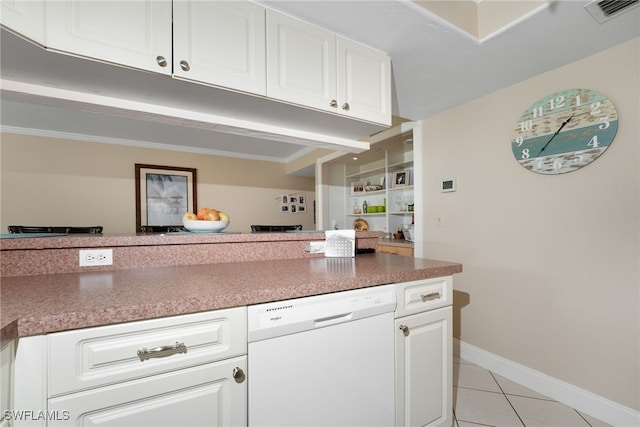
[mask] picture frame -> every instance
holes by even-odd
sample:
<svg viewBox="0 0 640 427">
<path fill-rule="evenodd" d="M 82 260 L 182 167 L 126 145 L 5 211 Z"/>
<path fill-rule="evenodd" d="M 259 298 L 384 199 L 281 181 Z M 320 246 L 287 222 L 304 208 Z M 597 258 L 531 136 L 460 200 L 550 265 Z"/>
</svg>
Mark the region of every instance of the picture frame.
<svg viewBox="0 0 640 427">
<path fill-rule="evenodd" d="M 408 186 L 410 177 L 409 172 L 408 170 L 401 170 L 393 172 L 393 176 L 392 187 L 401 187 Z"/>
<path fill-rule="evenodd" d="M 136 222 L 136 232 L 157 231 L 178 231 L 183 229 L 182 218 L 186 212 L 197 212 L 197 194 L 196 190 L 197 176 L 196 169 L 191 168 L 135 163 Z"/>
</svg>

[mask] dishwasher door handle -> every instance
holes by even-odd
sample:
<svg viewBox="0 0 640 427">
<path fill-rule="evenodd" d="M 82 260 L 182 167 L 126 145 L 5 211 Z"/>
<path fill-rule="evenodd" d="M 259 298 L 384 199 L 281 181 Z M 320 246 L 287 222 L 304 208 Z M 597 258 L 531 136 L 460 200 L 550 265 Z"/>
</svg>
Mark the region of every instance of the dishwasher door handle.
<svg viewBox="0 0 640 427">
<path fill-rule="evenodd" d="M 327 317 L 314 320 L 314 327 L 317 328 L 331 325 L 345 322 L 350 321 L 353 317 L 353 312 L 348 312 L 350 313 L 345 313 L 337 315 Z"/>
</svg>

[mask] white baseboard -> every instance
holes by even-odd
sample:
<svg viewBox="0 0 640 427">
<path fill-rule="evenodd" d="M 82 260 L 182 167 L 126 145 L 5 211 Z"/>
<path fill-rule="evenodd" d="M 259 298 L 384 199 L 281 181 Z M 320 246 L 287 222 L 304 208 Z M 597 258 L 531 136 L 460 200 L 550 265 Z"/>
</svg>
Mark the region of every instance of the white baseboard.
<svg viewBox="0 0 640 427">
<path fill-rule="evenodd" d="M 454 354 L 458 354 L 461 358 L 487 369 L 528 388 L 556 400 L 577 410 L 616 427 L 635 427 L 640 426 L 640 412 L 560 380 L 494 354 L 454 338 Z"/>
</svg>

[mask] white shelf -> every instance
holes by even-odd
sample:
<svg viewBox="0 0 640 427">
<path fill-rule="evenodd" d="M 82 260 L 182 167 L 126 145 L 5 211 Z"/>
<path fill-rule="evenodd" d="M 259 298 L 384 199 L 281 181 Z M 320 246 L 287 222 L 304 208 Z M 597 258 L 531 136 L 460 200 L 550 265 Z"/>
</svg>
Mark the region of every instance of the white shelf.
<svg viewBox="0 0 640 427">
<path fill-rule="evenodd" d="M 381 189 L 383 190 L 368 191 L 355 193 L 351 193 L 348 197 L 354 198 L 359 197 L 363 197 L 381 195 L 385 195 L 386 193 L 386 189 Z"/>
<path fill-rule="evenodd" d="M 377 167 L 361 171 L 346 175 L 346 179 L 360 178 L 368 176 L 381 175 L 385 174 L 385 166 L 379 166 L 381 167 Z"/>
<path fill-rule="evenodd" d="M 409 161 L 405 161 L 398 163 L 389 164 L 388 167 L 389 171 L 392 172 L 396 170 L 398 170 L 406 168 L 413 168 L 413 165 L 414 161 L 412 160 L 407 160 Z"/>
<path fill-rule="evenodd" d="M 393 187 L 388 190 L 392 192 L 396 191 L 400 192 L 401 191 L 413 191 L 414 189 L 414 185 L 410 185 L 406 186 L 398 187 Z"/>
</svg>

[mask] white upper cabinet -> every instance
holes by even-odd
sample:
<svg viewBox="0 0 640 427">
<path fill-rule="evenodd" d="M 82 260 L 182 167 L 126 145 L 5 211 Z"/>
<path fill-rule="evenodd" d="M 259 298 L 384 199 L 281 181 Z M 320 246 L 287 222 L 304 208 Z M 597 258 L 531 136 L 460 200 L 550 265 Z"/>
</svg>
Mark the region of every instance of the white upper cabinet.
<svg viewBox="0 0 640 427">
<path fill-rule="evenodd" d="M 268 9 L 267 14 L 267 95 L 273 98 L 350 117 L 387 125 L 391 125 L 391 92 L 390 59 L 386 54 L 337 36 L 331 32 Z"/>
<path fill-rule="evenodd" d="M 174 23 L 173 44 L 174 48 L 173 69 L 176 77 L 232 88 L 260 95 L 266 95 L 265 9 L 253 3 L 234 1 L 190 1 L 178 0 L 174 2 L 173 17 Z"/>
<path fill-rule="evenodd" d="M 268 9 L 267 14 L 267 96 L 274 98 L 326 111 L 335 112 L 336 108 L 337 83 L 335 34 L 326 30 L 313 26 Z"/>
<path fill-rule="evenodd" d="M 46 44 L 48 48 L 141 69 L 167 74 L 171 74 L 172 30 L 172 4 L 170 0 L 143 0 L 120 2 L 76 0 L 52 1 L 46 3 Z"/>
<path fill-rule="evenodd" d="M 391 125 L 391 68 L 389 56 L 383 53 L 344 38 L 337 37 L 337 45 L 338 89 L 337 93 L 340 113 L 351 117 L 364 119 L 374 122 Z"/>
<path fill-rule="evenodd" d="M 44 45 L 45 41 L 44 10 L 45 12 L 44 0 L 25 1 L 23 0 L 2 0 L 0 4 L 0 21 L 2 25 L 21 35 L 26 38 L 38 43 Z"/>
</svg>

